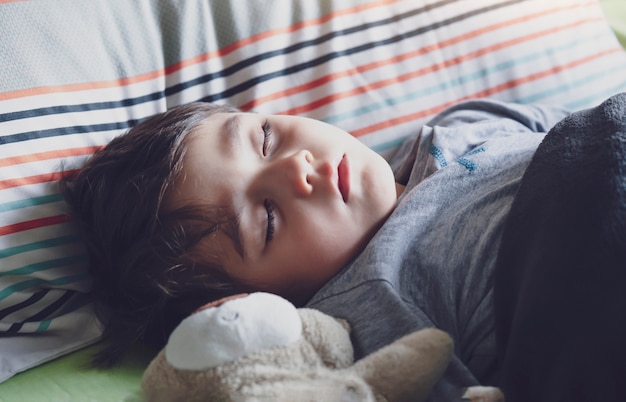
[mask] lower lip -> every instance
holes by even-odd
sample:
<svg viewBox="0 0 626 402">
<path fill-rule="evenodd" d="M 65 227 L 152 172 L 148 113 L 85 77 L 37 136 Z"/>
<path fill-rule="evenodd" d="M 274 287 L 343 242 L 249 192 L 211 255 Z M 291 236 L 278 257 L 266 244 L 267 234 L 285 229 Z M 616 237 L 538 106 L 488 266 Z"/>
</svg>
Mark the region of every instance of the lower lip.
<svg viewBox="0 0 626 402">
<path fill-rule="evenodd" d="M 338 187 L 343 199 L 346 204 L 348 201 L 350 190 L 350 167 L 348 159 L 346 155 L 344 155 L 338 166 Z"/>
</svg>

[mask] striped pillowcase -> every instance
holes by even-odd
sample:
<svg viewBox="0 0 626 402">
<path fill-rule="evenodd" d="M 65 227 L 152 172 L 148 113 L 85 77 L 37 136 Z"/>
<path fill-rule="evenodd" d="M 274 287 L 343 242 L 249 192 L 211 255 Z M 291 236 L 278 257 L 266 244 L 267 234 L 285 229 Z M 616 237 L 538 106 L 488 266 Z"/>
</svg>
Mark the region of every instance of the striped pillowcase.
<svg viewBox="0 0 626 402">
<path fill-rule="evenodd" d="M 88 300 L 90 282 L 81 238 L 68 218 L 56 184 L 62 170 L 77 169 L 89 155 L 138 121 L 175 105 L 199 100 L 233 104 L 245 110 L 305 115 L 342 127 L 385 156 L 390 155 L 404 139 L 416 132 L 424 121 L 457 101 L 484 96 L 508 101 L 561 104 L 571 108 L 589 107 L 617 92 L 626 90 L 626 55 L 612 33 L 596 0 L 426 0 L 353 0 L 338 2 L 279 0 L 272 2 L 147 0 L 140 2 L 93 0 L 88 11 L 69 0 L 65 2 L 5 2 L 0 5 L 0 51 L 4 70 L 0 76 L 0 333 L 0 350 L 7 351 L 0 369 L 0 382 L 17 372 L 97 340 L 102 331 Z M 40 337 L 17 336 L 40 332 Z"/>
</svg>

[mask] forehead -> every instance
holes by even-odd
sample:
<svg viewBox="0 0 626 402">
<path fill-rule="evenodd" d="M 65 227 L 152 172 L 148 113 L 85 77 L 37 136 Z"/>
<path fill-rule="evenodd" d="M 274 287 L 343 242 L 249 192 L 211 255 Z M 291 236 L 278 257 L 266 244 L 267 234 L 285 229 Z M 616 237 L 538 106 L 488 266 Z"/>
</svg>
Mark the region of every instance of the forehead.
<svg viewBox="0 0 626 402">
<path fill-rule="evenodd" d="M 182 207 L 189 204 L 206 203 L 210 204 L 227 205 L 227 200 L 218 195 L 222 192 L 219 178 L 224 176 L 224 171 L 228 169 L 229 162 L 232 151 L 232 142 L 229 138 L 230 131 L 228 129 L 230 118 L 235 114 L 227 113 L 217 113 L 201 121 L 190 133 L 185 140 L 185 149 L 180 172 L 167 190 L 164 200 L 164 209 L 170 210 Z M 237 123 L 230 122 L 230 127 Z"/>
</svg>

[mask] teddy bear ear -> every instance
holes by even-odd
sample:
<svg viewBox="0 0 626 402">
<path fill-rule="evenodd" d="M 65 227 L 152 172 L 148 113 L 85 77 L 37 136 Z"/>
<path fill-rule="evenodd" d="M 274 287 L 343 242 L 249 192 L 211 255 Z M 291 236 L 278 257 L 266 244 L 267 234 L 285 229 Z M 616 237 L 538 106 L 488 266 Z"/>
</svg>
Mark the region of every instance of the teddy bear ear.
<svg viewBox="0 0 626 402">
<path fill-rule="evenodd" d="M 192 314 L 194 314 L 209 308 L 219 307 L 221 305 L 231 300 L 234 300 L 240 298 L 246 297 L 250 294 L 246 293 L 240 293 L 235 295 L 227 296 L 222 298 L 206 304 L 202 306 L 195 310 Z"/>
</svg>

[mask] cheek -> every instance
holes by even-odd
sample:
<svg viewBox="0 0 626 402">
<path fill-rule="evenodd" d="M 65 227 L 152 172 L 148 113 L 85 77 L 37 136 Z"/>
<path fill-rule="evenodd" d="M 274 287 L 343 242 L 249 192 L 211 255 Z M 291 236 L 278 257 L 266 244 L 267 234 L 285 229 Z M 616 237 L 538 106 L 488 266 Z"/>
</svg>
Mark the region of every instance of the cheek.
<svg viewBox="0 0 626 402">
<path fill-rule="evenodd" d="M 370 156 L 367 167 L 364 170 L 364 174 L 362 177 L 366 200 L 370 203 L 369 210 L 375 215 L 384 215 L 394 209 L 397 201 L 395 179 L 391 168 L 387 162 L 378 155 Z M 373 216 L 372 219 L 377 219 L 377 216 Z"/>
<path fill-rule="evenodd" d="M 294 242 L 293 246 L 294 254 L 298 261 L 310 261 L 315 265 L 312 269 L 339 270 L 344 266 L 353 258 L 360 248 L 361 239 L 363 234 L 361 230 L 355 226 L 326 215 L 325 219 L 317 220 L 313 224 L 301 227 L 297 234 L 293 236 Z"/>
<path fill-rule="evenodd" d="M 345 249 L 337 249 L 336 244 L 327 244 L 323 245 L 319 244 L 317 248 L 311 248 L 295 255 L 296 266 L 292 274 L 293 283 L 297 283 L 297 286 L 314 291 L 318 290 L 344 267 L 351 259 Z"/>
</svg>

